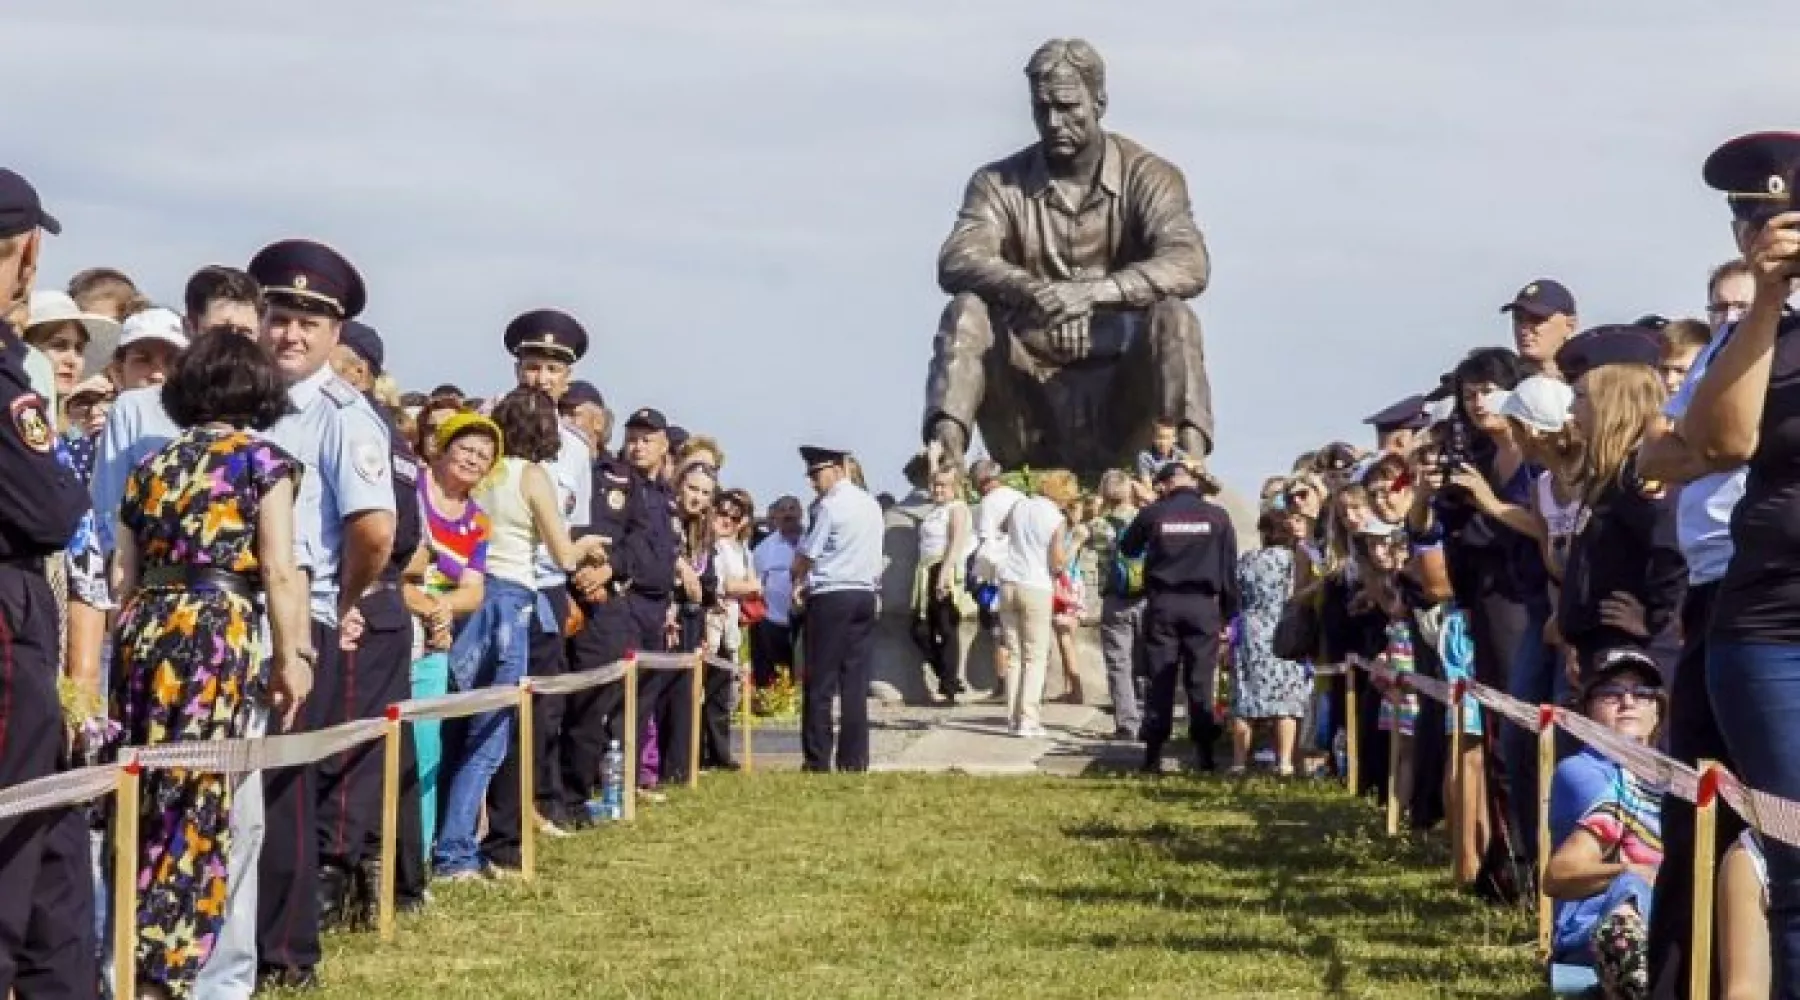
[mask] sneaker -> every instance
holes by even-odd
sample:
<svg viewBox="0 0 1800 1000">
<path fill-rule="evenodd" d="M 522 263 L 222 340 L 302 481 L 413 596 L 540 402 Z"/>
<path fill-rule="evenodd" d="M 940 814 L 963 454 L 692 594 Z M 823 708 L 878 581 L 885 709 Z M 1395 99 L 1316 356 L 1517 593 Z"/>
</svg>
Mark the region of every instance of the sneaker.
<svg viewBox="0 0 1800 1000">
<path fill-rule="evenodd" d="M 463 869 L 461 870 L 434 874 L 434 879 L 446 883 L 465 883 L 478 882 L 483 879 L 482 871 L 475 869 Z"/>
<path fill-rule="evenodd" d="M 1634 906 L 1624 905 L 1604 917 L 1595 928 L 1593 939 L 1596 971 L 1607 996 L 1638 1000 L 1647 997 L 1649 992 L 1648 945 L 1648 927 Z"/>
<path fill-rule="evenodd" d="M 497 864 L 485 861 L 478 875 L 490 881 L 500 882 L 522 877 L 522 872 L 517 868 Z"/>
<path fill-rule="evenodd" d="M 539 817 L 536 823 L 537 834 L 554 839 L 563 839 L 571 836 L 572 834 L 551 820 Z"/>
</svg>

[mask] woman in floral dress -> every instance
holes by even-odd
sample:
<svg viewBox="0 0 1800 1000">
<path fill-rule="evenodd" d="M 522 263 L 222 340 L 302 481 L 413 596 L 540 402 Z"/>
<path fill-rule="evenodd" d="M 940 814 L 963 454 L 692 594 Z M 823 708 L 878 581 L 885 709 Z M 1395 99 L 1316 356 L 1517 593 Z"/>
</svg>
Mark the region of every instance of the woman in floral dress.
<svg viewBox="0 0 1800 1000">
<path fill-rule="evenodd" d="M 242 736 L 254 702 L 270 687 L 274 709 L 291 718 L 311 686 L 306 587 L 294 559 L 294 498 L 300 468 L 294 459 L 250 431 L 268 429 L 289 407 L 280 375 L 264 349 L 248 338 L 218 334 L 202 338 L 182 356 L 162 393 L 164 408 L 185 432 L 135 470 L 128 481 L 120 515 L 115 580 L 122 607 L 113 680 L 114 711 L 126 745 L 147 747 L 175 741 L 224 740 Z M 223 923 L 230 839 L 231 782 L 222 774 L 150 769 L 143 776 L 138 853 L 137 972 L 140 996 L 187 997 Z M 265 651 L 258 630 L 258 594 L 266 594 L 272 635 L 270 678 L 261 673 Z"/>
<path fill-rule="evenodd" d="M 1294 753 L 1299 721 L 1304 714 L 1312 686 L 1307 665 L 1277 658 L 1273 652 L 1274 634 L 1286 602 L 1293 591 L 1294 554 L 1286 520 L 1269 511 L 1258 520 L 1263 547 L 1241 555 L 1236 570 L 1243 605 L 1242 620 L 1233 657 L 1234 669 L 1231 686 L 1231 713 L 1233 717 L 1233 772 L 1241 773 L 1247 764 L 1252 736 L 1252 724 L 1259 720 L 1274 720 L 1278 773 L 1290 776 L 1294 771 Z"/>
</svg>

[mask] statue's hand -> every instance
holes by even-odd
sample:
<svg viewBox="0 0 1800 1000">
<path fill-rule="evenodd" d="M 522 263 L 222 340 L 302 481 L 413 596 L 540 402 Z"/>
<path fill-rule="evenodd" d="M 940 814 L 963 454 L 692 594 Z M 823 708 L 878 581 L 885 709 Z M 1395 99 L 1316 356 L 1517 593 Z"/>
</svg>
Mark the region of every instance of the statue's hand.
<svg viewBox="0 0 1800 1000">
<path fill-rule="evenodd" d="M 1056 360 L 1066 364 L 1085 359 L 1088 355 L 1091 347 L 1090 326 L 1088 319 L 1084 316 L 1065 321 L 1049 330 L 1048 334 L 1051 350 Z"/>
<path fill-rule="evenodd" d="M 1039 286 L 1033 293 L 1034 302 L 1048 324 L 1053 327 L 1062 325 L 1072 320 L 1083 318 L 1092 313 L 1096 300 L 1092 285 L 1086 282 L 1054 282 Z"/>
</svg>

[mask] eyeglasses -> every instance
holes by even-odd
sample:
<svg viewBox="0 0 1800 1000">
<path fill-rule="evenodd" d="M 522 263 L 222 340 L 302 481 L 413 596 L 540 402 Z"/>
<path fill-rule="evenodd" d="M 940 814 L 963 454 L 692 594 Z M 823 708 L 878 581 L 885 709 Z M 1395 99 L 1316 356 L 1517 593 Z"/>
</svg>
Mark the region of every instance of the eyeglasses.
<svg viewBox="0 0 1800 1000">
<path fill-rule="evenodd" d="M 721 507 L 716 512 L 718 516 L 730 520 L 742 520 L 746 515 L 743 510 L 735 508 L 729 508 Z"/>
<path fill-rule="evenodd" d="M 1592 703 L 1616 705 L 1621 703 L 1628 694 L 1636 704 L 1654 700 L 1660 693 L 1660 689 L 1655 686 L 1614 684 L 1609 683 L 1596 687 L 1591 694 Z"/>
</svg>

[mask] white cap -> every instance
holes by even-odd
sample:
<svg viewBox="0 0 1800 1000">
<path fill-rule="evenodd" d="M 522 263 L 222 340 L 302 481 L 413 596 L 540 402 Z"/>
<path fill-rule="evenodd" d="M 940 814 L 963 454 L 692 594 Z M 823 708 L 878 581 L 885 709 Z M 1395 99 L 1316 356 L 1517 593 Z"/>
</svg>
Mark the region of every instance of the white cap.
<svg viewBox="0 0 1800 1000">
<path fill-rule="evenodd" d="M 185 349 L 190 343 L 184 332 L 182 318 L 172 310 L 162 307 L 152 307 L 134 314 L 125 320 L 118 347 L 121 351 L 134 344 L 149 340 L 158 340 L 172 345 L 178 350 Z"/>
<path fill-rule="evenodd" d="M 1574 397 L 1573 390 L 1566 384 L 1549 376 L 1535 375 L 1522 380 L 1512 391 L 1497 391 L 1482 398 L 1483 407 L 1491 413 L 1515 420 L 1527 427 L 1542 433 L 1551 433 L 1562 429 L 1569 420 Z"/>
<path fill-rule="evenodd" d="M 29 302 L 29 312 L 25 331 L 27 335 L 31 329 L 40 325 L 61 322 L 78 322 L 84 327 L 88 340 L 84 353 L 84 374 L 96 374 L 111 363 L 120 334 L 120 325 L 108 317 L 83 312 L 69 295 L 56 289 L 32 292 Z"/>
</svg>

